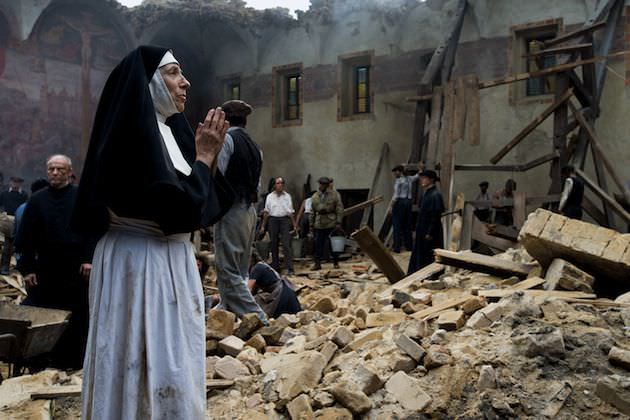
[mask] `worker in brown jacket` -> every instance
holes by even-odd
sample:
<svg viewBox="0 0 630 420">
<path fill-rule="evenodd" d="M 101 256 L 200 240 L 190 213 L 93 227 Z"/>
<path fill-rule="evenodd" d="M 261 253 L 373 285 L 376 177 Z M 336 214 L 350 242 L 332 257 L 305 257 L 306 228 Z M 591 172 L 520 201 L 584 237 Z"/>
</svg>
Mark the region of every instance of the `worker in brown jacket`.
<svg viewBox="0 0 630 420">
<path fill-rule="evenodd" d="M 337 192 L 328 188 L 331 182 L 328 177 L 323 177 L 318 180 L 319 184 L 319 190 L 312 195 L 312 211 L 309 217 L 309 223 L 313 228 L 315 240 L 315 263 L 312 269 L 317 270 L 321 269 L 321 262 L 326 244 L 330 241 L 330 236 L 333 231 L 340 229 L 343 216 L 343 205 L 341 201 L 340 196 Z M 338 256 L 335 252 L 331 252 L 334 264 L 334 268 L 338 268 Z"/>
</svg>

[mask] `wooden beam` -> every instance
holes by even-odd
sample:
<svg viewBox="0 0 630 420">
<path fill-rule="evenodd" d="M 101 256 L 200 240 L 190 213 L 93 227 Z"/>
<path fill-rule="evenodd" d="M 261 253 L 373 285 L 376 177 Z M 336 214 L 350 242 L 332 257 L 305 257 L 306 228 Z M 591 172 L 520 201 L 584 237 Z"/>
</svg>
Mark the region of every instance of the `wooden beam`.
<svg viewBox="0 0 630 420">
<path fill-rule="evenodd" d="M 365 201 L 344 209 L 343 214 L 344 217 L 348 216 L 358 211 L 374 205 L 383 201 L 383 196 L 380 195 L 369 199 Z"/>
<path fill-rule="evenodd" d="M 576 168 L 576 172 L 582 179 L 585 183 L 598 197 L 604 201 L 620 216 L 621 216 L 625 223 L 630 223 L 630 214 L 615 200 L 609 194 L 604 191 L 594 182 L 581 170 Z"/>
<path fill-rule="evenodd" d="M 545 283 L 545 279 L 537 276 L 536 277 L 532 277 L 519 282 L 515 284 L 510 288 L 513 290 L 525 290 L 532 289 Z"/>
<path fill-rule="evenodd" d="M 514 248 L 517 243 L 513 241 L 506 239 L 493 236 L 487 233 L 487 229 L 485 223 L 481 222 L 476 216 L 473 216 L 472 231 L 472 239 L 488 246 L 492 248 L 497 250 L 504 251 L 510 248 Z"/>
<path fill-rule="evenodd" d="M 588 107 L 592 106 L 593 102 L 593 97 L 591 93 L 579 78 L 575 72 L 575 68 L 565 73 L 568 76 L 571 86 L 574 90 L 575 96 L 583 107 Z"/>
<path fill-rule="evenodd" d="M 436 261 L 442 264 L 484 273 L 493 274 L 501 276 L 516 276 L 520 278 L 526 278 L 532 267 L 514 262 L 472 252 L 454 252 L 442 249 L 435 249 Z"/>
<path fill-rule="evenodd" d="M 431 263 L 394 284 L 378 294 L 378 298 L 385 298 L 392 295 L 397 290 L 405 290 L 414 284 L 418 284 L 430 277 L 443 272 L 445 268 L 443 265 L 436 263 Z"/>
<path fill-rule="evenodd" d="M 538 298 L 572 299 L 594 299 L 597 297 L 595 294 L 576 291 L 558 291 L 554 290 L 550 291 L 546 290 L 525 290 L 503 289 L 492 289 L 490 290 L 479 290 L 478 295 L 486 298 L 491 301 L 495 301 L 515 293 L 519 292 L 531 297 Z"/>
<path fill-rule="evenodd" d="M 630 201 L 630 190 L 628 190 L 609 159 L 607 158 L 602 149 L 593 128 L 586 120 L 581 112 L 577 110 L 575 106 L 569 101 L 569 107 L 578 122 L 585 132 L 588 137 L 595 152 L 612 177 L 614 182 L 626 198 L 626 200 Z"/>
<path fill-rule="evenodd" d="M 425 102 L 417 102 L 415 112 L 412 139 L 412 144 L 408 162 L 418 162 L 421 158 L 422 151 L 424 147 L 424 142 L 425 122 L 427 115 L 429 104 Z M 421 95 L 431 92 L 430 86 L 425 85 L 421 85 L 417 91 Z"/>
<path fill-rule="evenodd" d="M 623 0 L 612 0 L 613 3 L 605 22 L 606 25 L 603 37 L 600 40 L 596 47 L 595 54 L 601 56 L 606 56 L 609 52 L 613 43 L 617 26 L 617 22 L 622 14 L 625 1 Z M 596 88 L 595 92 L 596 98 L 596 103 L 599 104 L 603 91 L 608 59 L 606 59 L 595 64 L 595 78 Z"/>
<path fill-rule="evenodd" d="M 455 14 L 453 27 L 446 41 L 446 49 L 443 63 L 441 67 L 441 83 L 444 84 L 450 80 L 456 53 L 459 42 L 462 27 L 467 7 L 467 0 L 459 0 Z"/>
<path fill-rule="evenodd" d="M 380 153 L 379 158 L 372 180 L 369 192 L 369 194 L 373 194 L 376 188 L 382 169 L 384 165 L 389 152 L 389 146 L 387 142 L 383 142 Z M 364 211 L 360 225 L 361 226 L 368 224 L 369 219 L 371 211 L 366 212 Z"/>
<path fill-rule="evenodd" d="M 451 126 L 451 138 L 453 142 L 456 142 L 464 137 L 466 120 L 466 99 L 464 79 L 459 77 L 454 84 L 454 93 L 453 118 Z"/>
<path fill-rule="evenodd" d="M 525 164 L 505 165 L 472 164 L 461 164 L 455 165 L 455 170 L 468 171 L 491 171 L 514 172 L 524 172 L 539 166 L 543 164 L 558 158 L 558 152 L 553 152 L 551 153 L 537 158 L 530 162 Z"/>
<path fill-rule="evenodd" d="M 368 227 L 364 226 L 352 234 L 351 237 L 356 240 L 363 252 L 365 252 L 385 275 L 391 283 L 395 283 L 404 278 L 405 274 L 394 258 L 392 256 L 379 239 Z"/>
<path fill-rule="evenodd" d="M 454 151 L 451 134 L 451 126 L 453 118 L 454 99 L 454 82 L 449 82 L 446 87 L 445 96 L 444 112 L 443 116 L 440 143 L 442 147 L 442 151 L 440 177 L 440 184 L 443 196 L 445 208 L 450 210 L 452 199 L 453 178 L 454 168 Z"/>
<path fill-rule="evenodd" d="M 608 58 L 618 57 L 626 55 L 630 53 L 630 51 L 622 51 L 604 56 L 597 56 L 587 60 L 578 60 L 568 63 L 532 72 L 528 72 L 520 73 L 493 80 L 481 82 L 479 88 L 483 89 L 516 82 L 529 79 L 530 78 L 539 77 L 562 72 L 581 66 L 605 60 Z"/>
<path fill-rule="evenodd" d="M 546 49 L 535 52 L 528 54 L 521 55 L 521 57 L 526 58 L 531 58 L 543 56 L 561 54 L 565 54 L 583 50 L 583 49 L 592 48 L 593 44 L 591 43 L 579 43 L 581 44 L 576 44 Z"/>
<path fill-rule="evenodd" d="M 464 303 L 470 299 L 473 295 L 465 295 L 460 297 L 447 300 L 438 304 L 435 304 L 432 306 L 412 314 L 411 317 L 422 320 L 435 315 L 440 312 L 460 305 Z"/>
<path fill-rule="evenodd" d="M 569 86 L 569 80 L 565 72 L 557 75 L 555 86 L 555 101 L 560 103 L 558 107 L 554 110 L 553 127 L 553 149 L 559 153 L 559 158 L 552 162 L 550 171 L 551 185 L 549 189 L 549 193 L 560 193 L 562 190 L 562 185 L 561 168 L 568 164 L 568 158 L 566 136 L 566 128 L 568 121 L 568 108 L 566 102 L 567 94 L 573 90 Z"/>
<path fill-rule="evenodd" d="M 32 400 L 47 399 L 51 399 L 69 397 L 81 397 L 81 385 L 64 385 L 62 386 L 51 386 L 36 390 L 29 395 Z"/>
<path fill-rule="evenodd" d="M 509 240 L 513 242 L 517 242 L 518 238 L 519 230 L 511 226 L 507 226 L 496 224 L 486 224 L 486 231 L 489 235 L 504 239 Z"/>
<path fill-rule="evenodd" d="M 465 131 L 470 145 L 475 146 L 480 145 L 480 105 L 479 84 L 478 77 L 474 75 L 465 77 L 465 96 L 466 116 Z"/>
<path fill-rule="evenodd" d="M 462 219 L 462 226 L 460 240 L 459 250 L 466 250 L 471 249 L 472 245 L 472 232 L 474 220 L 476 217 L 474 213 L 475 208 L 471 205 L 469 203 L 465 203 L 464 208 Z"/>
<path fill-rule="evenodd" d="M 583 210 L 588 214 L 600 225 L 605 227 L 609 227 L 608 222 L 605 215 L 603 211 L 599 209 L 595 203 L 587 196 L 584 196 L 581 205 Z"/>
<path fill-rule="evenodd" d="M 558 99 L 538 116 L 523 129 L 505 146 L 493 157 L 489 161 L 494 164 L 500 161 L 503 157 L 517 145 L 549 116 L 568 100 L 573 94 L 573 89 L 570 88 Z"/>
<path fill-rule="evenodd" d="M 581 28 L 577 30 L 567 33 L 563 34 L 552 39 L 544 42 L 545 49 L 554 45 L 556 45 L 592 32 L 602 28 L 606 25 L 606 21 L 600 21 L 589 26 Z"/>
<path fill-rule="evenodd" d="M 440 122 L 442 118 L 442 97 L 443 93 L 441 87 L 436 87 L 433 92 L 433 97 L 431 105 L 431 116 L 429 132 L 429 138 L 427 146 L 427 152 L 425 158 L 425 164 L 427 169 L 434 170 L 437 161 L 438 151 L 438 143 L 440 128 Z"/>
<path fill-rule="evenodd" d="M 526 193 L 521 191 L 515 191 L 514 194 L 513 220 L 516 227 L 520 229 L 524 225 L 527 214 L 526 205 Z"/>
</svg>

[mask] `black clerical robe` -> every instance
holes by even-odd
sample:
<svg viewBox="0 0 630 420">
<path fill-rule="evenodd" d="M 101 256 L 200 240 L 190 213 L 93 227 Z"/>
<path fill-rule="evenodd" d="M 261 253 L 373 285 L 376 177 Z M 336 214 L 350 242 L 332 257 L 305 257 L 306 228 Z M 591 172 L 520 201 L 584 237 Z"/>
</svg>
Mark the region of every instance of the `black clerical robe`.
<svg viewBox="0 0 630 420">
<path fill-rule="evenodd" d="M 35 273 L 37 277 L 37 285 L 28 289 L 28 297 L 24 304 L 72 311 L 69 325 L 53 352 L 51 364 L 60 367 L 81 368 L 87 335 L 88 319 L 88 281 L 79 274 L 81 263 L 91 263 L 95 245 L 95 238 L 87 238 L 68 229 L 76 199 L 78 188 L 72 184 L 59 189 L 48 187 L 34 194 L 25 210 L 15 244 L 22 255 L 18 268 L 23 275 Z"/>
<path fill-rule="evenodd" d="M 415 243 L 410 260 L 408 270 L 409 275 L 434 261 L 433 249 L 439 248 L 443 248 L 443 231 L 441 221 L 441 215 L 444 211 L 444 205 L 442 196 L 435 186 L 431 186 L 424 193 L 421 199 L 416 230 L 416 234 Z"/>
</svg>

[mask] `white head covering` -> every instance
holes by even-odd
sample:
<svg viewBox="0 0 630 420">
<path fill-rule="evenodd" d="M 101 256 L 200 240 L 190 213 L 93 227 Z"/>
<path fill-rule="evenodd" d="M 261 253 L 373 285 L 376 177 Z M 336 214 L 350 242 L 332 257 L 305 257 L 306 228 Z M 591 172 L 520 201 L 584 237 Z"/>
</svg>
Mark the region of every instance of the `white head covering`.
<svg viewBox="0 0 630 420">
<path fill-rule="evenodd" d="M 168 89 L 160 71 L 160 68 L 168 64 L 175 63 L 179 64 L 171 52 L 167 51 L 163 57 L 149 84 L 149 88 L 156 112 L 156 117 L 161 135 L 171 160 L 176 170 L 186 175 L 191 173 L 192 169 L 183 156 L 169 126 L 165 124 L 167 118 L 179 112 Z"/>
</svg>

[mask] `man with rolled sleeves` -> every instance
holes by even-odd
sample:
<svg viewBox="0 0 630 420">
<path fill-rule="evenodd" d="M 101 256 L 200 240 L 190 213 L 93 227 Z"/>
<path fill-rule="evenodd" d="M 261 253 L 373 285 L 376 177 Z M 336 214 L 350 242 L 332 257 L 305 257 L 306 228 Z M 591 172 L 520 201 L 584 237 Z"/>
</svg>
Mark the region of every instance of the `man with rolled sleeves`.
<svg viewBox="0 0 630 420">
<path fill-rule="evenodd" d="M 263 221 L 260 228 L 260 233 L 264 233 L 265 226 L 267 225 L 271 241 L 272 261 L 271 267 L 280 273 L 279 254 L 279 238 L 282 242 L 284 253 L 284 262 L 289 275 L 294 275 L 291 244 L 291 227 L 294 231 L 298 231 L 291 195 L 284 190 L 285 181 L 282 177 L 275 178 L 274 191 L 267 195 L 265 202 L 263 217 Z"/>
<path fill-rule="evenodd" d="M 313 228 L 315 239 L 315 263 L 312 269 L 317 270 L 321 269 L 321 262 L 326 244 L 330 241 L 329 236 L 335 229 L 340 229 L 343 216 L 343 205 L 339 195 L 336 191 L 328 189 L 331 181 L 328 177 L 323 177 L 318 180 L 319 184 L 319 190 L 312 195 L 312 211 L 310 215 L 309 222 Z M 335 252 L 331 252 L 334 264 L 334 268 L 338 268 L 338 257 Z"/>
</svg>

